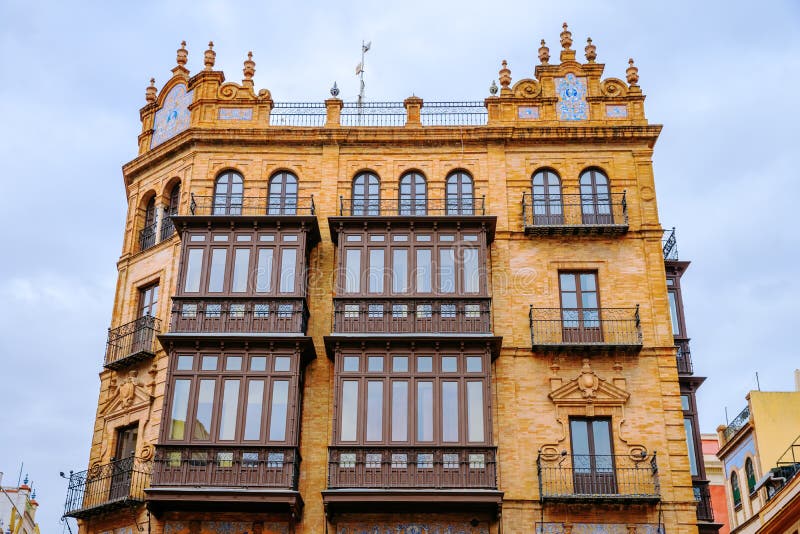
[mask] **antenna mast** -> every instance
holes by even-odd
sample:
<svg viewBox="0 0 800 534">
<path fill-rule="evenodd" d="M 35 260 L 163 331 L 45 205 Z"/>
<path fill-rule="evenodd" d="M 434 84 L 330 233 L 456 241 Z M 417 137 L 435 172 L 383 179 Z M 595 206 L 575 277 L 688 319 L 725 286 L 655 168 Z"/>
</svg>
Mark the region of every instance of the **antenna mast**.
<svg viewBox="0 0 800 534">
<path fill-rule="evenodd" d="M 361 123 L 362 108 L 365 91 L 364 74 L 365 56 L 366 52 L 370 50 L 371 46 L 371 41 L 365 43 L 362 39 L 361 56 L 361 60 L 356 69 L 356 74 L 359 75 L 360 81 L 360 89 L 357 101 L 357 106 L 359 119 L 358 122 Z"/>
</svg>

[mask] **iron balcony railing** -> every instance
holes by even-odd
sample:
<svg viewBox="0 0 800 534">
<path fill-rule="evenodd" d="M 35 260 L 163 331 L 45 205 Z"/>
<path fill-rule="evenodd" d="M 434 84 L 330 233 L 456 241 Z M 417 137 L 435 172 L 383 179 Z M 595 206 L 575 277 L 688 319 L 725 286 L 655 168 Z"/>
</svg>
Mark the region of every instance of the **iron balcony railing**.
<svg viewBox="0 0 800 534">
<path fill-rule="evenodd" d="M 173 301 L 169 333 L 226 334 L 270 333 L 305 334 L 309 315 L 305 299 L 203 299 L 176 297 Z"/>
<path fill-rule="evenodd" d="M 403 217 L 420 216 L 462 216 L 485 215 L 485 196 L 462 196 L 446 198 L 381 198 L 375 197 L 353 198 L 340 197 L 339 216 L 399 216 Z"/>
<path fill-rule="evenodd" d="M 404 127 L 407 123 L 408 113 L 403 102 L 342 102 L 339 125 L 346 127 Z M 486 125 L 488 121 L 488 112 L 483 101 L 465 101 L 461 102 L 423 102 L 420 112 L 420 121 L 422 126 L 479 126 Z M 270 126 L 321 127 L 327 125 L 327 109 L 324 103 L 316 102 L 285 102 L 274 104 L 270 114 L 269 122 Z"/>
<path fill-rule="evenodd" d="M 662 248 L 663 256 L 665 261 L 677 261 L 679 258 L 676 237 L 675 229 L 674 227 L 670 230 L 664 230 L 662 238 Z"/>
<path fill-rule="evenodd" d="M 108 330 L 108 334 L 104 366 L 111 369 L 118 368 L 132 362 L 141 360 L 155 355 L 157 348 L 157 336 L 161 331 L 161 320 L 148 315 L 140 317 L 119 327 Z"/>
<path fill-rule="evenodd" d="M 196 216 L 302 216 L 315 215 L 315 207 L 313 195 L 306 197 L 300 197 L 289 195 L 273 195 L 266 197 L 252 197 L 240 195 L 230 195 L 200 196 L 192 194 L 189 206 L 189 215 Z"/>
<path fill-rule="evenodd" d="M 537 459 L 537 467 L 541 500 L 639 500 L 656 501 L 660 499 L 660 488 L 656 455 L 600 455 L 580 454 L 544 455 L 540 453 Z"/>
<path fill-rule="evenodd" d="M 712 506 L 710 490 L 707 484 L 695 485 L 693 488 L 694 496 L 697 503 L 697 518 L 699 521 L 712 522 L 714 521 L 713 507 Z"/>
<path fill-rule="evenodd" d="M 405 126 L 407 119 L 407 113 L 405 108 L 403 102 L 363 102 L 360 104 L 357 102 L 344 102 L 340 114 L 340 122 L 342 126 L 357 127 L 361 126 L 394 127 Z"/>
<path fill-rule="evenodd" d="M 404 448 L 382 447 L 353 447 L 338 446 L 329 448 L 328 471 L 328 489 L 350 488 L 359 489 L 497 489 L 496 466 L 496 447 L 451 448 L 445 447 L 408 447 Z"/>
<path fill-rule="evenodd" d="M 688 341 L 680 341 L 675 345 L 676 349 L 676 357 L 677 369 L 679 374 L 686 374 L 690 375 L 693 374 L 693 364 Z"/>
<path fill-rule="evenodd" d="M 529 316 L 533 348 L 582 347 L 586 348 L 623 347 L 642 347 L 642 335 L 638 304 L 635 308 L 584 308 L 580 309 L 558 308 L 540 308 L 530 307 Z"/>
<path fill-rule="evenodd" d="M 488 111 L 483 101 L 463 101 L 461 102 L 424 102 L 420 112 L 420 119 L 423 126 L 475 126 L 486 125 L 488 121 Z"/>
<path fill-rule="evenodd" d="M 296 491 L 299 470 L 300 456 L 296 447 L 210 447 L 206 448 L 171 446 L 157 446 L 154 461 L 152 487 L 235 488 L 282 488 Z"/>
<path fill-rule="evenodd" d="M 175 226 L 171 216 L 175 214 L 172 214 L 165 213 L 165 215 L 162 221 L 160 236 L 161 241 L 165 240 L 175 234 Z"/>
<path fill-rule="evenodd" d="M 770 500 L 796 476 L 800 473 L 800 436 L 798 436 L 780 457 L 776 463 L 776 467 L 772 469 L 770 474 L 773 481 L 777 483 L 767 484 L 767 500 Z"/>
<path fill-rule="evenodd" d="M 749 422 L 750 416 L 750 409 L 748 405 L 727 425 L 723 432 L 726 441 L 730 440 L 735 434 Z"/>
<path fill-rule="evenodd" d="M 334 303 L 333 333 L 360 333 L 422 334 L 445 333 L 491 334 L 491 301 L 487 299 L 465 299 L 461 300 L 441 299 L 426 299 L 422 300 L 408 299 L 376 300 L 358 299 L 336 299 Z"/>
<path fill-rule="evenodd" d="M 139 247 L 140 251 L 144 251 L 156 245 L 157 229 L 157 222 L 153 222 L 152 224 L 146 226 L 140 230 L 139 235 Z"/>
<path fill-rule="evenodd" d="M 628 226 L 628 217 L 626 193 L 598 194 L 557 194 L 540 195 L 527 192 L 523 194 L 522 209 L 523 224 L 527 233 L 539 234 L 560 233 L 601 233 L 609 231 L 625 231 Z"/>
<path fill-rule="evenodd" d="M 143 502 L 145 498 L 144 490 L 149 484 L 152 465 L 147 461 L 132 457 L 123 459 L 113 461 L 107 464 L 97 465 L 85 471 L 70 474 L 64 512 L 65 517 L 81 518 L 110 509 L 114 507 Z"/>
<path fill-rule="evenodd" d="M 320 102 L 289 102 L 287 103 L 274 103 L 270 113 L 269 122 L 270 126 L 303 126 L 320 127 L 325 125 L 327 113 L 325 104 Z"/>
</svg>

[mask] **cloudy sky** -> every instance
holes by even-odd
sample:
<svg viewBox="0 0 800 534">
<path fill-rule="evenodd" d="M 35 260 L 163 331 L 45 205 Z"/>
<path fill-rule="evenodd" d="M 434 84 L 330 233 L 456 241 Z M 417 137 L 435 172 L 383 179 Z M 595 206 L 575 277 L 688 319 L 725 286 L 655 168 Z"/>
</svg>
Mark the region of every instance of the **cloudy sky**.
<svg viewBox="0 0 800 534">
<path fill-rule="evenodd" d="M 796 213 L 799 108 L 796 96 L 800 82 L 800 4 L 794 1 L 736 2 L 548 2 L 513 0 L 502 2 L 429 1 L 381 2 L 213 2 L 208 0 L 153 2 L 38 2 L 30 0 L 0 0 L 0 121 L 0 158 L 3 162 L 0 246 L 5 260 L 0 261 L 0 471 L 6 471 L 4 484 L 15 484 L 21 461 L 37 488 L 43 534 L 58 532 L 66 485 L 57 472 L 85 469 L 113 293 L 126 209 L 120 167 L 135 156 L 145 86 L 152 75 L 161 84 L 168 78 L 180 40 L 188 40 L 190 70 L 202 69 L 202 52 L 211 38 L 216 42 L 217 66 L 238 81 L 246 51 L 254 51 L 256 88 L 269 88 L 278 101 L 323 100 L 335 79 L 345 99 L 353 99 L 358 89 L 354 71 L 362 38 L 374 42 L 369 56 L 367 97 L 376 100 L 401 100 L 413 93 L 429 100 L 482 100 L 503 59 L 507 59 L 515 79 L 532 76 L 540 38 L 546 38 L 556 56 L 561 22 L 567 20 L 580 51 L 586 36 L 592 36 L 607 75 L 623 78 L 628 56 L 637 59 L 649 120 L 665 126 L 654 157 L 661 218 L 664 227 L 678 226 L 680 256 L 693 262 L 682 283 L 696 372 L 709 377 L 699 396 L 702 429 L 708 432 L 744 407 L 746 391 L 756 388 L 756 371 L 764 390 L 792 389 L 792 370 L 800 365 L 796 348 L 798 283 Z"/>
</svg>

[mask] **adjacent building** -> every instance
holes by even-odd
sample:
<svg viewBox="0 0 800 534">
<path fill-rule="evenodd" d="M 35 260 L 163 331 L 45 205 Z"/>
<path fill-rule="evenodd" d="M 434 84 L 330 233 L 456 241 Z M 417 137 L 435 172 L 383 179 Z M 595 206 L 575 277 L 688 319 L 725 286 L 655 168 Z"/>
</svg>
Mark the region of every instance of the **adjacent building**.
<svg viewBox="0 0 800 534">
<path fill-rule="evenodd" d="M 31 489 L 27 475 L 20 486 L 2 486 L 3 473 L 0 471 L 0 534 L 39 534 L 39 527 L 35 515 L 39 505 L 36 499 L 35 491 Z"/>
<path fill-rule="evenodd" d="M 80 532 L 227 533 L 579 533 L 650 534 L 715 529 L 703 500 L 706 488 L 693 393 L 701 380 L 692 377 L 678 283 L 686 264 L 671 257 L 675 236 L 663 243 L 651 160 L 661 127 L 647 122 L 637 67 L 629 60 L 624 79 L 606 78 L 590 38 L 579 61 L 565 23 L 557 61 L 542 40 L 538 65 L 514 82 L 505 60 L 487 99 L 476 102 L 342 102 L 335 85 L 325 103 L 281 103 L 267 90 L 254 88 L 255 61 L 248 53 L 241 82 L 225 81 L 210 43 L 200 72 L 190 76 L 187 49 L 182 44 L 170 80 L 147 88 L 137 157 L 122 168 L 128 211 L 88 469 L 71 476 L 65 515 L 78 519 Z"/>
<path fill-rule="evenodd" d="M 727 425 L 718 427 L 719 450 L 717 455 L 723 464 L 726 481 L 726 493 L 732 534 L 749 533 L 792 534 L 800 525 L 800 477 L 796 476 L 800 468 L 800 370 L 795 370 L 796 391 L 790 392 L 773 392 L 751 391 L 747 397 L 747 406 Z"/>
<path fill-rule="evenodd" d="M 730 531 L 728 516 L 728 508 L 726 496 L 727 486 L 723 463 L 717 456 L 719 449 L 719 440 L 717 434 L 705 433 L 701 435 L 703 456 L 706 476 L 709 481 L 709 489 L 711 500 L 711 505 L 715 521 L 720 524 L 719 534 L 728 534 Z"/>
</svg>

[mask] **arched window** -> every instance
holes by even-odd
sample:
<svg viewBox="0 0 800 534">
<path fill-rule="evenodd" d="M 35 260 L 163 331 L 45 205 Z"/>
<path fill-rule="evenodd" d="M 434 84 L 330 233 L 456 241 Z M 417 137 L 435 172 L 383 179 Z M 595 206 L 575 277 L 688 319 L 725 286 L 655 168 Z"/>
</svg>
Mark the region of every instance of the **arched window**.
<svg viewBox="0 0 800 534">
<path fill-rule="evenodd" d="M 212 212 L 215 215 L 242 215 L 243 193 L 243 179 L 241 175 L 234 171 L 227 171 L 217 177 L 215 185 Z"/>
<path fill-rule="evenodd" d="M 465 172 L 461 171 L 456 171 L 448 176 L 446 184 L 446 209 L 448 215 L 474 215 L 474 200 L 473 181 L 471 176 Z"/>
<path fill-rule="evenodd" d="M 399 201 L 399 213 L 402 215 L 427 215 L 427 186 L 426 181 L 423 175 L 415 172 L 411 172 L 400 178 Z"/>
<path fill-rule="evenodd" d="M 161 240 L 167 239 L 174 234 L 175 228 L 171 217 L 178 214 L 178 210 L 180 198 L 180 181 L 173 186 L 173 187 L 170 193 L 169 204 L 164 209 L 164 216 L 161 228 Z"/>
<path fill-rule="evenodd" d="M 732 494 L 734 507 L 737 508 L 741 505 L 741 496 L 739 483 L 738 479 L 738 475 L 735 471 L 731 474 L 730 481 Z"/>
<path fill-rule="evenodd" d="M 297 211 L 298 194 L 298 189 L 297 178 L 292 173 L 286 172 L 279 172 L 272 176 L 269 185 L 268 214 L 273 215 L 296 215 Z"/>
<path fill-rule="evenodd" d="M 140 250 L 145 250 L 155 245 L 156 241 L 157 215 L 155 203 L 155 197 L 152 197 L 145 206 L 144 224 L 139 236 L 140 246 Z"/>
<path fill-rule="evenodd" d="M 756 476 L 752 460 L 751 458 L 747 458 L 745 462 L 745 472 L 747 479 L 748 493 L 752 495 L 755 490 L 756 482 Z"/>
<path fill-rule="evenodd" d="M 583 224 L 613 224 L 613 216 L 611 206 L 611 199 L 608 179 L 603 172 L 597 169 L 588 169 L 583 172 L 580 177 L 580 189 L 582 216 Z"/>
<path fill-rule="evenodd" d="M 560 178 L 554 171 L 547 169 L 537 170 L 532 179 L 533 225 L 564 225 L 564 220 Z"/>
<path fill-rule="evenodd" d="M 352 186 L 352 194 L 351 215 L 380 215 L 380 185 L 379 178 L 373 173 L 366 172 L 358 175 L 354 178 Z"/>
</svg>

